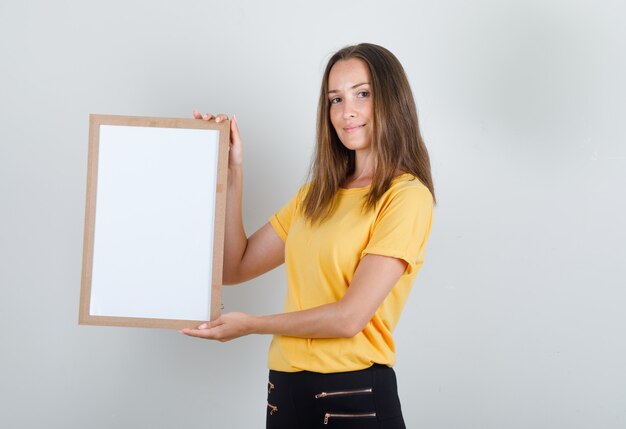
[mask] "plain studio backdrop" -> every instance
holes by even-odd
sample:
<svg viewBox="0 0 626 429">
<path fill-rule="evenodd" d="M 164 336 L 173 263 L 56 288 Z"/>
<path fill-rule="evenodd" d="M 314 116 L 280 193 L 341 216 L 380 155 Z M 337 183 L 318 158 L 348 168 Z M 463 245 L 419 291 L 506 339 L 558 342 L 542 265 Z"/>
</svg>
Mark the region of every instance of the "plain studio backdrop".
<svg viewBox="0 0 626 429">
<path fill-rule="evenodd" d="M 0 428 L 262 428 L 265 416 L 267 336 L 252 336 L 224 344 L 187 338 L 174 331 L 77 325 L 82 256 L 89 113 L 190 118 L 192 109 L 237 114 L 245 145 L 244 221 L 249 234 L 264 223 L 304 183 L 314 142 L 316 108 L 322 71 L 329 54 L 343 46 L 364 41 L 381 44 L 396 54 L 406 69 L 416 98 L 423 134 L 429 148 L 439 203 L 425 263 L 396 331 L 399 387 L 408 428 L 432 429 L 626 428 L 626 227 L 626 34 L 624 1 L 519 0 L 298 2 L 258 1 L 46 1 L 0 2 Z M 223 293 L 225 309 L 270 314 L 282 310 L 285 287 L 283 268 Z"/>
</svg>

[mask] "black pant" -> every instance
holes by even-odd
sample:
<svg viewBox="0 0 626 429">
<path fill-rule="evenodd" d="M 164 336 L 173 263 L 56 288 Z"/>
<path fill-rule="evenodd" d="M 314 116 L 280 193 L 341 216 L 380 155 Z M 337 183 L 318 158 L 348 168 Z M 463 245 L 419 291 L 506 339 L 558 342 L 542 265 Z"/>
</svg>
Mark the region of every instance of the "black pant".
<svg viewBox="0 0 626 429">
<path fill-rule="evenodd" d="M 340 373 L 323 374 L 306 371 L 291 373 L 270 370 L 268 386 L 268 399 L 266 423 L 266 429 L 310 429 L 314 428 L 405 429 L 397 389 L 396 377 L 393 369 L 382 365 L 375 365 L 364 370 Z"/>
</svg>

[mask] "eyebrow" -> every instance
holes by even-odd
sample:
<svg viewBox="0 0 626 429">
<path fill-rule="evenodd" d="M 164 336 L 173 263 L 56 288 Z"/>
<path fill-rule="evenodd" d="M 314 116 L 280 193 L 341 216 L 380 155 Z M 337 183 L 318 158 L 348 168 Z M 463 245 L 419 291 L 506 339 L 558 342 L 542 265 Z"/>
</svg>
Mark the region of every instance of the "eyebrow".
<svg viewBox="0 0 626 429">
<path fill-rule="evenodd" d="M 370 85 L 370 82 L 362 82 L 364 83 L 359 83 L 351 87 L 350 89 L 355 89 L 359 87 L 359 86 L 366 85 Z M 331 94 L 341 92 L 338 90 L 332 90 L 328 91 L 328 94 Z"/>
</svg>

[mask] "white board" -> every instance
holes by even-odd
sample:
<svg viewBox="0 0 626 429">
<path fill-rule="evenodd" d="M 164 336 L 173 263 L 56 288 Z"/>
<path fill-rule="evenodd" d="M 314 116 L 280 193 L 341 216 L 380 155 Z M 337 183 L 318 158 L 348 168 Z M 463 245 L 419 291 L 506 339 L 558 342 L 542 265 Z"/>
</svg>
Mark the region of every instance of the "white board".
<svg viewBox="0 0 626 429">
<path fill-rule="evenodd" d="M 89 181 L 81 303 L 81 323 L 171 327 L 187 326 L 218 316 L 211 310 L 220 307 L 211 301 L 216 279 L 221 287 L 221 250 L 223 246 L 224 202 L 217 199 L 225 193 L 224 177 L 220 178 L 220 137 L 228 136 L 228 127 L 224 133 L 223 123 L 215 124 L 210 128 L 180 128 L 185 126 L 211 125 L 205 121 L 144 118 L 144 124 L 136 117 L 115 117 L 114 124 L 106 117 L 92 116 Z M 217 248 L 219 264 L 213 263 Z M 216 243 L 216 224 L 217 220 L 219 238 Z M 132 124 L 124 124 L 123 118 L 130 120 Z"/>
</svg>

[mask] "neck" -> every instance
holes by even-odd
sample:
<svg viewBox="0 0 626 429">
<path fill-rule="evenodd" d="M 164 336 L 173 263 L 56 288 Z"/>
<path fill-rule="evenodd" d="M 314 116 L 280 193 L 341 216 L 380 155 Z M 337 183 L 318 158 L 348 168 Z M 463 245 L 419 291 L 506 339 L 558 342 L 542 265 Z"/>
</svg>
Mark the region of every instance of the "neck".
<svg viewBox="0 0 626 429">
<path fill-rule="evenodd" d="M 348 177 L 346 179 L 344 186 L 348 188 L 353 187 L 361 187 L 368 186 L 371 182 L 374 170 L 374 158 L 371 152 L 364 153 L 357 151 L 355 154 L 355 168 L 353 173 Z"/>
</svg>

